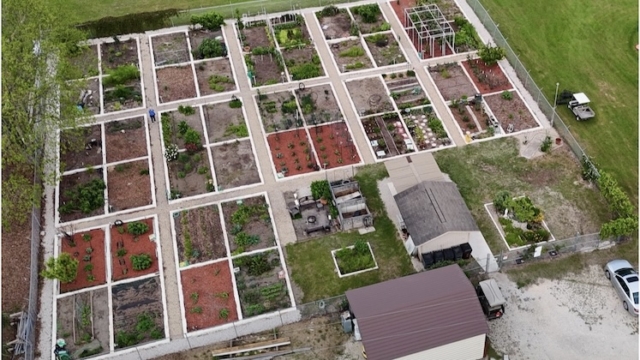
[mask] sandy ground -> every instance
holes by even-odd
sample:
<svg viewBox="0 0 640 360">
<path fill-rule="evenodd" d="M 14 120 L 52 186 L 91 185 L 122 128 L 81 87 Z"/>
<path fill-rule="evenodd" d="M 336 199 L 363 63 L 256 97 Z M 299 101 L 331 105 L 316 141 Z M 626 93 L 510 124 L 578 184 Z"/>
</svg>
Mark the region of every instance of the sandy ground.
<svg viewBox="0 0 640 360">
<path fill-rule="evenodd" d="M 510 359 L 533 359 L 537 360 L 552 359 L 615 359 L 619 360 L 638 359 L 638 319 L 629 314 L 623 309 L 621 301 L 600 267 L 592 266 L 580 274 L 570 275 L 559 281 L 542 280 L 537 284 L 520 289 L 502 273 L 492 275 L 498 283 L 507 301 L 504 318 L 490 322 L 490 338 L 495 349 L 500 352 L 509 355 Z"/>
</svg>

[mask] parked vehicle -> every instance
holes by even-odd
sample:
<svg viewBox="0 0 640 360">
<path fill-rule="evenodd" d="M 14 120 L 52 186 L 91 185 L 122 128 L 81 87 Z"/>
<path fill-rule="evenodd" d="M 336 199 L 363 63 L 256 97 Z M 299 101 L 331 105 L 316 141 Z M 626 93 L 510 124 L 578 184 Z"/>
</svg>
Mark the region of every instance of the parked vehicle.
<svg viewBox="0 0 640 360">
<path fill-rule="evenodd" d="M 568 90 L 563 90 L 556 99 L 556 104 L 567 104 L 569 109 L 573 112 L 576 117 L 576 120 L 581 121 L 587 120 L 595 117 L 595 112 L 591 109 L 589 105 L 590 101 L 588 97 L 583 93 L 574 93 Z"/>
<path fill-rule="evenodd" d="M 613 260 L 605 265 L 605 275 L 611 282 L 614 288 L 623 302 L 623 308 L 632 315 L 638 316 L 639 312 L 639 276 L 637 272 L 627 260 Z"/>
<path fill-rule="evenodd" d="M 488 319 L 491 320 L 498 319 L 504 315 L 506 302 L 497 283 L 494 279 L 481 281 L 476 288 L 476 291 L 484 312 Z"/>
</svg>

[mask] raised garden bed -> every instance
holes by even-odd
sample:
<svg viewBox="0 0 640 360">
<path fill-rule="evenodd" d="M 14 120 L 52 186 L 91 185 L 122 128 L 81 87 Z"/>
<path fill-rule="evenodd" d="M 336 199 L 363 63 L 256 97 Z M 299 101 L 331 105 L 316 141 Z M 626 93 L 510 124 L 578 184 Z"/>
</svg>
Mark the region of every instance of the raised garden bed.
<svg viewBox="0 0 640 360">
<path fill-rule="evenodd" d="M 112 286 L 114 344 L 117 350 L 165 338 L 164 319 L 164 313 L 162 303 L 162 294 L 159 276 Z"/>
<path fill-rule="evenodd" d="M 504 91 L 503 93 L 488 96 L 484 98 L 489 108 L 503 129 L 508 133 L 516 132 L 536 128 L 540 126 L 518 93 L 514 91 Z"/>
<path fill-rule="evenodd" d="M 216 39 L 220 40 L 223 36 L 222 30 L 211 31 L 203 28 L 195 30 L 192 29 L 188 31 L 190 44 L 192 51 L 196 51 L 200 46 L 205 39 Z M 194 60 L 196 60 L 196 56 L 194 56 Z M 223 39 L 220 41 L 223 42 Z"/>
<path fill-rule="evenodd" d="M 364 272 L 377 269 L 378 267 L 376 262 L 373 256 L 373 252 L 369 243 L 359 239 L 354 245 L 331 251 L 332 256 L 340 278 L 341 277 L 358 274 Z"/>
<path fill-rule="evenodd" d="M 481 105 L 470 104 L 466 99 L 452 101 L 449 106 L 452 114 L 458 125 L 464 134 L 468 131 L 472 134 L 480 133 L 490 128 L 488 125 L 489 116 L 483 111 Z"/>
<path fill-rule="evenodd" d="M 199 143 L 203 144 L 204 141 L 202 121 L 200 115 L 200 107 L 180 106 L 177 111 L 163 112 L 160 117 L 163 142 L 166 150 L 171 144 L 177 144 L 179 149 L 186 149 L 185 136 L 189 130 L 195 131 L 199 136 Z"/>
<path fill-rule="evenodd" d="M 363 38 L 377 66 L 384 66 L 405 63 L 406 61 L 397 41 L 392 33 L 380 33 Z"/>
<path fill-rule="evenodd" d="M 203 149 L 192 154 L 186 152 L 180 152 L 177 159 L 168 163 L 170 190 L 170 198 L 174 199 L 212 192 L 215 190 L 208 157 L 208 152 Z"/>
<path fill-rule="evenodd" d="M 258 94 L 256 98 L 260 115 L 265 132 L 270 133 L 280 130 L 288 130 L 293 127 L 302 127 L 303 123 L 302 119 L 295 120 L 295 116 L 298 111 L 296 99 L 294 95 L 288 91 L 269 94 Z"/>
<path fill-rule="evenodd" d="M 323 33 L 323 34 L 327 40 L 342 38 L 346 38 L 352 36 L 357 36 L 358 34 L 357 28 L 353 26 L 353 22 L 346 8 L 340 9 L 334 6 L 329 6 L 315 13 Z"/>
<path fill-rule="evenodd" d="M 185 63 L 190 61 L 187 39 L 184 32 L 174 33 L 151 37 L 151 40 L 153 48 L 153 52 L 155 63 L 154 65 L 158 67 L 174 64 Z"/>
<path fill-rule="evenodd" d="M 229 59 L 220 59 L 216 60 L 202 62 L 195 64 L 196 74 L 201 97 L 204 96 L 236 90 L 236 85 L 233 76 L 231 65 Z"/>
<path fill-rule="evenodd" d="M 144 122 L 144 117 L 138 117 L 129 119 L 111 122 L 105 124 L 106 161 L 109 163 L 148 156 L 147 147 L 147 135 Z"/>
<path fill-rule="evenodd" d="M 289 131 L 273 133 L 267 136 L 267 141 L 269 145 L 272 160 L 277 173 L 282 174 L 278 176 L 292 176 L 311 172 L 319 169 L 308 139 L 305 129 L 298 129 Z"/>
<path fill-rule="evenodd" d="M 313 142 L 314 147 L 317 152 L 321 166 L 326 169 L 355 164 L 360 162 L 358 151 L 354 143 L 350 132 L 347 126 L 344 122 L 339 122 L 326 125 L 318 126 L 308 129 Z"/>
<path fill-rule="evenodd" d="M 326 84 L 294 91 L 304 118 L 306 125 L 310 126 L 330 122 L 343 120 L 344 116 L 336 100 L 332 89 L 330 85 Z"/>
<path fill-rule="evenodd" d="M 369 142 L 377 157 L 381 158 L 386 157 L 391 157 L 414 151 L 413 141 L 410 136 L 404 128 L 403 123 L 396 113 L 389 113 L 382 115 L 377 115 L 366 119 L 362 119 L 362 123 Z"/>
<path fill-rule="evenodd" d="M 363 79 L 346 82 L 347 89 L 354 104 L 356 111 L 360 116 L 364 116 L 372 114 L 381 113 L 395 110 L 388 98 L 386 90 L 379 77 L 372 77 Z"/>
<path fill-rule="evenodd" d="M 390 96 L 400 110 L 416 107 L 423 105 L 429 105 L 430 101 L 426 95 L 424 90 L 415 76 L 413 71 L 410 70 L 405 72 L 386 74 L 383 78 L 390 92 Z"/>
<path fill-rule="evenodd" d="M 349 8 L 350 11 L 354 18 L 359 30 L 363 34 L 375 33 L 382 31 L 387 31 L 391 29 L 390 24 L 386 23 L 378 4 L 368 4 Z"/>
<path fill-rule="evenodd" d="M 176 240 L 178 251 L 178 257 L 181 267 L 203 262 L 220 259 L 227 256 L 227 252 L 220 220 L 220 214 L 218 205 L 210 205 L 193 209 L 183 210 L 174 215 L 175 223 Z"/>
<path fill-rule="evenodd" d="M 150 174 L 148 159 L 117 164 L 107 167 L 107 183 L 109 208 L 109 212 L 115 212 L 144 206 L 152 204 Z"/>
<path fill-rule="evenodd" d="M 102 165 L 103 148 L 102 143 L 102 132 L 100 124 L 87 127 L 81 127 L 76 129 L 66 130 L 61 130 L 60 135 L 60 156 L 61 168 L 66 171 L 94 166 Z"/>
<path fill-rule="evenodd" d="M 99 78 L 94 78 L 89 80 L 85 80 L 86 82 L 84 89 L 80 90 L 78 95 L 83 97 L 84 110 L 94 115 L 100 114 L 101 106 L 101 101 L 99 89 L 100 89 Z"/>
<path fill-rule="evenodd" d="M 235 255 L 255 250 L 276 246 L 274 231 L 269 212 L 268 205 L 263 195 L 235 201 L 222 203 L 222 209 L 231 253 Z"/>
<path fill-rule="evenodd" d="M 239 268 L 239 272 L 235 274 L 236 278 L 236 285 L 240 299 L 241 308 L 243 313 L 243 317 L 247 318 L 274 311 L 291 307 L 291 301 L 288 292 L 286 277 L 286 273 L 283 269 L 277 252 L 273 250 L 253 255 L 237 257 L 233 261 L 233 268 Z"/>
<path fill-rule="evenodd" d="M 98 45 L 91 45 L 84 48 L 75 56 L 70 59 L 71 64 L 76 68 L 79 73 L 77 78 L 85 78 L 94 77 L 99 75 Z"/>
<path fill-rule="evenodd" d="M 284 61 L 280 52 L 272 47 L 265 50 L 255 51 L 255 54 L 245 54 L 245 63 L 247 67 L 249 76 L 251 83 L 254 87 L 277 84 L 286 81 L 283 75 L 284 71 Z"/>
<path fill-rule="evenodd" d="M 435 115 L 430 107 L 425 107 L 422 109 L 413 110 L 408 114 L 403 115 L 403 119 L 415 144 L 419 150 L 427 150 L 446 146 L 452 144 L 441 121 Z"/>
<path fill-rule="evenodd" d="M 461 62 L 462 63 L 474 84 L 479 90 L 481 94 L 495 93 L 500 91 L 509 90 L 513 88 L 510 82 L 503 72 L 499 64 L 497 63 L 491 66 L 487 66 L 481 59 L 475 59 L 473 60 Z"/>
<path fill-rule="evenodd" d="M 240 37 L 244 52 L 249 52 L 253 49 L 259 47 L 264 48 L 273 47 L 274 45 L 270 38 L 269 29 L 264 21 L 260 21 L 255 23 L 250 26 L 245 25 L 243 29 L 240 32 Z"/>
<path fill-rule="evenodd" d="M 222 261 L 199 267 L 180 271 L 185 313 L 187 325 L 187 331 L 194 331 L 209 328 L 238 320 L 237 309 L 231 274 L 228 261 Z"/>
<path fill-rule="evenodd" d="M 450 101 L 454 99 L 459 99 L 465 96 L 472 98 L 477 92 L 472 83 L 464 72 L 461 66 L 456 63 L 449 63 L 447 64 L 439 65 L 428 68 L 429 72 L 444 100 L 446 101 Z"/>
<path fill-rule="evenodd" d="M 197 95 L 191 66 L 178 66 L 174 67 L 169 67 L 158 69 L 156 70 L 157 78 L 158 93 L 160 98 L 160 103 L 166 103 L 174 101 L 192 98 L 195 98 Z"/>
<path fill-rule="evenodd" d="M 237 107 L 233 108 L 227 102 L 207 105 L 203 106 L 205 124 L 207 129 L 208 140 L 210 144 L 236 139 L 243 139 L 249 136 L 248 128 L 243 114 L 242 107 Z"/>
<path fill-rule="evenodd" d="M 211 151 L 215 172 L 218 190 L 223 190 L 259 183 L 260 179 L 250 139 L 240 141 L 236 141 L 211 147 Z"/>
<path fill-rule="evenodd" d="M 330 49 L 337 66 L 340 72 L 346 72 L 355 71 L 372 68 L 373 64 L 366 51 L 363 47 L 360 38 L 356 40 L 347 40 L 330 44 Z"/>
<path fill-rule="evenodd" d="M 112 281 L 138 277 L 158 272 L 159 266 L 156 241 L 158 241 L 156 234 L 154 234 L 154 219 L 145 219 L 138 221 L 131 222 L 118 226 L 114 226 L 110 227 L 111 245 Z"/>
<path fill-rule="evenodd" d="M 139 66 L 137 41 L 133 38 L 128 40 L 115 42 L 101 43 L 100 47 L 101 53 L 101 61 L 103 74 L 107 72 L 108 69 L 114 69 L 123 65 L 132 65 Z"/>
<path fill-rule="evenodd" d="M 70 254 L 74 259 L 78 261 L 78 269 L 76 279 L 68 283 L 60 283 L 60 293 L 64 293 L 89 287 L 100 285 L 106 283 L 105 233 L 103 229 L 94 229 L 88 231 L 78 232 L 74 234 L 63 235 L 60 239 L 61 243 L 61 252 Z"/>
<path fill-rule="evenodd" d="M 516 197 L 512 197 L 510 193 L 506 191 L 501 191 L 494 197 L 494 203 L 484 205 L 498 228 L 501 235 L 510 248 L 519 247 L 554 240 L 544 221 L 544 214 L 542 210 L 533 205 L 532 201 L 527 196 Z"/>
<path fill-rule="evenodd" d="M 283 58 L 288 70 L 290 78 L 293 81 L 303 80 L 320 77 L 325 75 L 320 58 L 316 52 L 315 48 L 311 45 L 306 45 L 305 47 L 297 48 L 289 48 L 282 51 Z"/>
<path fill-rule="evenodd" d="M 139 108 L 143 105 L 141 80 L 135 79 L 127 81 L 123 84 L 112 86 L 106 86 L 103 81 L 104 113 L 108 113 Z"/>
<path fill-rule="evenodd" d="M 65 339 L 67 345 L 66 350 L 76 359 L 88 357 L 109 352 L 109 345 L 110 341 L 109 326 L 108 292 L 106 287 L 98 290 L 88 291 L 57 299 L 56 339 Z"/>
<path fill-rule="evenodd" d="M 104 202 L 105 204 L 104 191 L 106 185 L 103 179 L 102 168 L 92 169 L 68 175 L 62 176 L 59 185 L 59 210 L 61 222 L 67 222 L 100 215 L 104 214 Z"/>
</svg>

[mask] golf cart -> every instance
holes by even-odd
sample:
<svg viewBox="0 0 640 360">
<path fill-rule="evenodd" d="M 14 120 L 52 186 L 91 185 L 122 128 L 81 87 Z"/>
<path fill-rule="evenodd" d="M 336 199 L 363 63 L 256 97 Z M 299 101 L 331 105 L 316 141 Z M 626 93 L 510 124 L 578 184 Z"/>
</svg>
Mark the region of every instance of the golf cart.
<svg viewBox="0 0 640 360">
<path fill-rule="evenodd" d="M 576 117 L 576 120 L 581 121 L 587 120 L 595 117 L 595 112 L 591 109 L 589 105 L 590 101 L 588 97 L 583 93 L 573 93 L 565 89 L 558 97 L 556 100 L 557 104 L 567 104 L 569 109 L 573 112 Z"/>
<path fill-rule="evenodd" d="M 494 279 L 491 279 L 480 282 L 476 289 L 477 294 L 484 312 L 488 319 L 491 320 L 497 319 L 503 316 L 505 309 L 505 305 L 506 301 L 502 294 L 500 289 Z"/>
</svg>

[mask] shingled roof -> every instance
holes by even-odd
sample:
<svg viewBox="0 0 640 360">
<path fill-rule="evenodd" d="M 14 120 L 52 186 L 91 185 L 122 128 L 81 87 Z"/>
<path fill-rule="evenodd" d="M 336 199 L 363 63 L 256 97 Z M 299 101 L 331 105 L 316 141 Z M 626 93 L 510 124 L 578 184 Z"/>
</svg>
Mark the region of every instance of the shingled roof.
<svg viewBox="0 0 640 360">
<path fill-rule="evenodd" d="M 383 360 L 394 359 L 488 333 L 488 325 L 473 286 L 460 267 L 452 265 L 348 291 L 346 293 L 350 309 L 357 320 L 363 344 L 369 360 Z"/>
<path fill-rule="evenodd" d="M 425 181 L 399 193 L 394 196 L 396 203 L 415 246 L 417 246 L 451 231 L 479 231 L 477 225 L 465 203 L 455 183 L 451 182 L 429 181 Z"/>
</svg>

